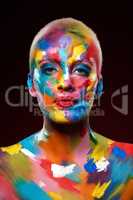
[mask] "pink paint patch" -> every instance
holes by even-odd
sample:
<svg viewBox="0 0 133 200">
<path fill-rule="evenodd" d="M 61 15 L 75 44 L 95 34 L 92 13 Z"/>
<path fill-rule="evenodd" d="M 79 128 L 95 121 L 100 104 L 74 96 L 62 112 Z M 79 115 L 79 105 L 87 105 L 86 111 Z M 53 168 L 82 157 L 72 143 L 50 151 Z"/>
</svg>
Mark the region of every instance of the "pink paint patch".
<svg viewBox="0 0 133 200">
<path fill-rule="evenodd" d="M 4 177 L 0 176 L 0 199 L 11 200 L 19 200 L 19 199 L 16 194 L 14 189 L 11 185 Z"/>
<path fill-rule="evenodd" d="M 59 191 L 59 188 L 58 183 L 57 183 L 50 177 L 49 176 L 46 171 L 47 170 L 43 168 L 39 165 L 38 164 L 38 163 L 33 162 L 32 169 L 33 174 L 32 176 L 32 180 L 44 190 L 47 192 L 51 191 L 55 192 Z"/>
</svg>

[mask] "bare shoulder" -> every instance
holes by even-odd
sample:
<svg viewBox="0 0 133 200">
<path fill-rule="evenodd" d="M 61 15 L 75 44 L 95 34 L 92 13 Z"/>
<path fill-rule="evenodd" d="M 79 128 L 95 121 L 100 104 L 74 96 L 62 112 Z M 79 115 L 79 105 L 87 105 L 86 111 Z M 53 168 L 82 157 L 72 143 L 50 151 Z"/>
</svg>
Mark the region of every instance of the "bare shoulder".
<svg viewBox="0 0 133 200">
<path fill-rule="evenodd" d="M 113 140 L 111 140 L 111 139 L 104 136 L 100 134 L 95 132 L 95 136 L 97 140 L 97 142 L 102 144 L 104 145 L 108 145 L 109 149 L 116 153 L 120 153 L 122 157 L 122 154 L 124 158 L 124 154 L 126 156 L 133 157 L 133 144 L 131 143 L 121 142 Z"/>
<path fill-rule="evenodd" d="M 13 167 L 15 168 L 14 155 L 17 155 L 19 152 L 20 148 L 20 144 L 17 144 L 6 147 L 1 147 L 0 150 L 0 199 L 2 199 L 9 200 L 7 199 L 13 200 L 17 200 L 19 199 L 16 194 L 16 192 L 13 186 L 12 182 L 13 182 L 15 177 L 14 174 L 15 170 L 13 171 Z"/>
<path fill-rule="evenodd" d="M 15 188 L 16 188 L 16 185 L 20 177 L 21 177 L 26 180 L 30 179 L 32 167 L 32 159 L 34 159 L 34 154 L 36 150 L 35 147 L 36 146 L 34 143 L 34 133 L 33 135 L 26 138 L 18 143 L 8 146 L 4 147 L 0 147 L 0 199 L 11 200 L 18 200 L 19 198 L 17 195 Z"/>
</svg>

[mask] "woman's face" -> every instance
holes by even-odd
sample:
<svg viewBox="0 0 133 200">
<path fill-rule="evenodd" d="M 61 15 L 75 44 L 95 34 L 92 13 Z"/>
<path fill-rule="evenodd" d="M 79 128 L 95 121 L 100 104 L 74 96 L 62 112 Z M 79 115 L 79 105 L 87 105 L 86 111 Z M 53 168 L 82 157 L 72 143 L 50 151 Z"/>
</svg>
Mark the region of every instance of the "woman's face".
<svg viewBox="0 0 133 200">
<path fill-rule="evenodd" d="M 34 66 L 33 81 L 33 85 L 35 89 L 39 105 L 42 112 L 44 116 L 50 119 L 59 123 L 71 123 L 76 122 L 82 120 L 88 116 L 92 106 L 96 88 L 97 82 L 97 68 L 95 59 L 91 55 L 91 40 L 90 44 L 84 39 L 74 34 L 70 33 L 64 33 L 54 39 L 50 40 L 43 38 L 39 40 L 35 48 L 34 53 L 32 59 L 32 63 Z"/>
</svg>

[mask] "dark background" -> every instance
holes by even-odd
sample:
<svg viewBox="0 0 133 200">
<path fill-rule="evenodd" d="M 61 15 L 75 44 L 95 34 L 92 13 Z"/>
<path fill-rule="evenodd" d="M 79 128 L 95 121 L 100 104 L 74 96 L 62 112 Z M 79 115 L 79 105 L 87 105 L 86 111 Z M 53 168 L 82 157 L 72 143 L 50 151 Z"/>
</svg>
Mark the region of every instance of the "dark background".
<svg viewBox="0 0 133 200">
<path fill-rule="evenodd" d="M 55 1 L 56 2 L 48 1 L 33 1 L 28 3 L 20 1 L 9 1 L 0 6 L 0 76 L 0 142 L 0 146 L 10 145 L 35 132 L 42 128 L 42 117 L 34 116 L 33 113 L 29 112 L 29 108 L 25 106 L 15 108 L 8 105 L 5 100 L 5 93 L 10 86 L 17 85 L 19 86 L 26 85 L 26 79 L 28 71 L 28 59 L 30 46 L 34 36 L 45 24 L 55 19 L 65 17 L 72 17 L 81 20 L 93 29 L 96 33 L 100 41 L 103 54 L 103 66 L 104 88 L 104 93 L 99 107 L 105 112 L 104 116 L 91 116 L 91 125 L 94 130 L 108 137 L 119 141 L 123 141 L 133 143 L 133 134 L 128 129 L 132 127 L 129 122 L 133 119 L 128 115 L 123 115 L 112 107 L 111 102 L 111 96 L 114 91 L 125 85 L 129 84 L 130 75 L 132 75 L 131 68 L 131 63 L 129 60 L 129 55 L 132 51 L 131 43 L 133 39 L 129 37 L 133 25 L 132 20 L 133 20 L 131 8 L 133 7 L 126 0 L 124 4 L 122 1 L 101 2 L 95 1 L 91 2 L 83 1 L 61 1 L 63 2 Z M 17 90 L 11 94 L 11 100 L 18 103 L 19 97 L 19 93 Z M 121 105 L 121 97 L 117 97 L 116 105 L 120 107 Z"/>
</svg>

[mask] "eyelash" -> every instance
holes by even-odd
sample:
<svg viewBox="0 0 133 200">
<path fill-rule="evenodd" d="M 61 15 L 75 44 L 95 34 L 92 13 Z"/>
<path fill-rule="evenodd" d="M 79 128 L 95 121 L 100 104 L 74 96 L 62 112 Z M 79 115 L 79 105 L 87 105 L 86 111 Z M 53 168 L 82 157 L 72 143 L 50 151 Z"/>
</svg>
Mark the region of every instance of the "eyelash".
<svg viewBox="0 0 133 200">
<path fill-rule="evenodd" d="M 78 74 L 76 75 L 88 76 L 90 73 L 91 69 L 87 64 L 79 63 L 81 64 L 76 64 L 78 65 L 73 68 L 72 72 L 75 72 Z M 76 71 L 77 71 L 78 72 L 76 72 Z"/>
<path fill-rule="evenodd" d="M 42 73 L 44 73 L 48 75 L 54 74 L 53 73 L 58 71 L 57 66 L 56 68 L 55 64 L 45 63 L 40 67 Z"/>
<path fill-rule="evenodd" d="M 81 63 L 79 63 L 75 65 L 74 66 L 71 72 L 72 74 L 75 73 L 78 75 L 84 76 L 88 76 L 90 73 L 91 69 L 87 64 Z M 58 72 L 58 66 L 55 65 L 57 64 L 48 63 L 44 63 L 41 67 L 40 65 L 41 72 L 47 75 L 51 75 L 57 72 Z"/>
</svg>

